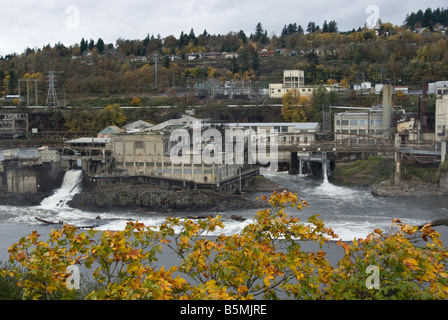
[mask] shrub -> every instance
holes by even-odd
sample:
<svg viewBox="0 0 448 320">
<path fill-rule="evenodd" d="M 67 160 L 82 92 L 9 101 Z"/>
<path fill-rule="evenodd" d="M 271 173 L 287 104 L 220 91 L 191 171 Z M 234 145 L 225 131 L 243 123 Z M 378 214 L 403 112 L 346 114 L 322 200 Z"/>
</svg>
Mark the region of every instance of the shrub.
<svg viewBox="0 0 448 320">
<path fill-rule="evenodd" d="M 157 230 L 137 222 L 129 222 L 124 231 L 81 232 L 72 226 L 65 225 L 59 230 L 52 230 L 46 242 L 39 240 L 39 236 L 35 231 L 9 248 L 10 258 L 21 266 L 2 270 L 2 274 L 8 285 L 20 287 L 20 291 L 10 290 L 12 297 L 19 294 L 28 299 L 146 299 L 277 299 L 286 297 L 301 299 L 446 299 L 448 295 L 448 274 L 446 267 L 448 260 L 448 252 L 439 239 L 440 235 L 427 224 L 421 228 L 406 225 L 397 220 L 392 221 L 394 229 L 389 234 L 377 229 L 364 239 L 355 239 L 350 243 L 339 241 L 338 245 L 344 250 L 344 254 L 335 267 L 329 263 L 321 246 L 338 237 L 317 216 L 311 216 L 304 224 L 297 218 L 285 213 L 286 207 L 300 210 L 308 204 L 291 192 L 274 192 L 270 198 L 261 197 L 270 206 L 257 212 L 252 223 L 248 224 L 241 233 L 214 237 L 206 236 L 223 226 L 220 216 L 195 221 L 170 217 Z M 90 291 L 83 295 L 74 292 L 66 285 L 70 275 L 66 268 L 74 265 L 93 269 Z M 180 264 L 167 270 L 163 267 L 157 268 L 153 265 L 162 249 L 162 245 L 171 250 L 181 258 Z M 372 267 L 377 270 L 376 286 L 372 289 L 369 285 L 369 271 Z M 317 244 L 317 249 L 306 251 L 301 247 L 306 241 Z"/>
</svg>

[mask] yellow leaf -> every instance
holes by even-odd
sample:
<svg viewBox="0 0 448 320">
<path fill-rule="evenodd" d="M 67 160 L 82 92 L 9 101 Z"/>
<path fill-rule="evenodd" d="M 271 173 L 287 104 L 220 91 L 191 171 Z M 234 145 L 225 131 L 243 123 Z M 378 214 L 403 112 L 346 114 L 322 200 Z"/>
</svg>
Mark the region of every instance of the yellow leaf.
<svg viewBox="0 0 448 320">
<path fill-rule="evenodd" d="M 412 270 L 415 270 L 415 268 L 418 264 L 418 262 L 413 258 L 408 258 L 403 261 L 404 264 Z"/>
<path fill-rule="evenodd" d="M 244 286 L 240 286 L 238 289 L 238 293 L 243 293 L 248 291 L 248 290 L 247 286 L 243 285 Z"/>
<path fill-rule="evenodd" d="M 271 275 L 267 275 L 263 280 L 264 285 L 266 286 L 270 286 L 270 279 L 274 279 L 275 278 Z"/>
</svg>

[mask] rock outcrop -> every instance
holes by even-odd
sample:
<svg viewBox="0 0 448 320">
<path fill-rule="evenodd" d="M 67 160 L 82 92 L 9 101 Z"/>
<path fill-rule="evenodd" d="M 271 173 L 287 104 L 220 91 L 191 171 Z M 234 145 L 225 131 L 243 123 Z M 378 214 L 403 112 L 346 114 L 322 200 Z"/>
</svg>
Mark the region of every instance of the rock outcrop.
<svg viewBox="0 0 448 320">
<path fill-rule="evenodd" d="M 39 205 L 42 201 L 42 200 L 51 195 L 49 193 L 45 193 L 41 192 L 37 193 L 29 193 L 31 192 L 23 193 L 2 192 L 0 194 L 0 205 L 11 206 L 34 206 Z"/>
<path fill-rule="evenodd" d="M 448 189 L 442 188 L 438 185 L 433 183 L 425 182 L 416 178 L 409 181 L 392 182 L 391 180 L 387 180 L 377 184 L 371 186 L 372 190 L 372 194 L 376 196 L 393 197 L 419 196 L 442 195 L 448 195 Z"/>
<path fill-rule="evenodd" d="M 244 195 L 237 194 L 221 193 L 212 190 L 196 189 L 175 189 L 163 188 L 158 186 L 127 184 L 115 184 L 111 185 L 101 186 L 85 190 L 75 195 L 72 200 L 68 203 L 70 207 L 91 211 L 100 210 L 146 209 L 151 210 L 190 210 L 194 211 L 209 210 L 216 210 L 220 211 L 255 208 L 260 208 L 261 203 Z"/>
</svg>

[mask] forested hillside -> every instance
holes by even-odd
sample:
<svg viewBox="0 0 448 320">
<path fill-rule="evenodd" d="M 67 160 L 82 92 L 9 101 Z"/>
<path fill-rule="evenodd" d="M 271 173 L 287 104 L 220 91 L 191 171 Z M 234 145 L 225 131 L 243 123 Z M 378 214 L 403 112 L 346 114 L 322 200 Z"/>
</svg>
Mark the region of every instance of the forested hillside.
<svg viewBox="0 0 448 320">
<path fill-rule="evenodd" d="M 378 30 L 371 30 L 364 27 L 345 32 L 338 30 L 337 21 L 324 21 L 321 27 L 313 21 L 303 26 L 296 23 L 286 23 L 280 35 L 270 35 L 259 22 L 251 35 L 247 35 L 242 31 L 230 32 L 224 35 L 212 35 L 205 30 L 197 35 L 193 29 L 188 32 L 183 32 L 177 37 L 173 35 L 165 37 L 150 35 L 143 39 L 117 39 L 115 44 L 104 43 L 102 39 L 82 38 L 79 43 L 68 45 L 59 43 L 38 48 L 29 48 L 22 53 L 0 57 L 0 82 L 2 95 L 18 94 L 18 79 L 29 78 L 38 79 L 39 104 L 45 104 L 48 82 L 48 70 L 56 70 L 56 87 L 60 100 L 66 104 L 98 98 L 109 98 L 115 96 L 132 98 L 136 96 L 141 98 L 160 95 L 176 96 L 180 88 L 185 88 L 195 82 L 211 79 L 227 80 L 244 78 L 256 81 L 260 87 L 267 87 L 269 82 L 280 82 L 283 69 L 302 69 L 306 71 L 306 84 L 337 83 L 341 86 L 368 81 L 379 83 L 389 78 L 394 85 L 405 85 L 421 88 L 423 83 L 448 79 L 448 40 L 444 30 L 447 23 L 447 9 L 429 9 L 406 15 L 402 27 L 383 22 Z M 189 61 L 188 53 L 237 52 L 238 58 L 205 58 Z"/>
</svg>

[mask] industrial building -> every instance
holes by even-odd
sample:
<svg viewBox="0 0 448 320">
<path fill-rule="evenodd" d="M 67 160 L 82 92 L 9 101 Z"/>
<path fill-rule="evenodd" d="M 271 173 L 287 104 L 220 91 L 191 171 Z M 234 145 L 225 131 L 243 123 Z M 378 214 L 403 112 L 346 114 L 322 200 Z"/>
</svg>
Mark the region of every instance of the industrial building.
<svg viewBox="0 0 448 320">
<path fill-rule="evenodd" d="M 189 164 L 183 163 L 177 164 L 172 162 L 170 155 L 171 147 L 177 143 L 170 141 L 170 133 L 152 132 L 150 133 L 120 134 L 112 135 L 111 146 L 111 155 L 114 159 L 114 173 L 120 175 L 143 175 L 185 180 L 200 183 L 220 183 L 238 176 L 241 170 L 247 170 L 242 165 L 232 164 L 225 164 L 223 160 L 221 164 L 207 164 L 203 161 L 199 164 L 193 164 L 193 150 L 189 155 Z"/>
<path fill-rule="evenodd" d="M 336 113 L 334 117 L 334 126 L 335 140 L 354 139 L 348 135 L 379 135 L 389 140 L 392 136 L 392 122 L 394 118 L 394 110 L 391 97 L 392 91 L 392 86 L 388 84 L 383 86 L 383 101 L 381 106 L 377 106 L 370 108 L 361 108 L 356 112 L 351 111 L 339 113 Z"/>
<path fill-rule="evenodd" d="M 436 142 L 440 143 L 443 140 L 448 140 L 448 131 L 447 133 L 448 126 L 448 91 L 446 94 L 438 95 L 436 102 L 436 111 L 435 136 Z"/>
<path fill-rule="evenodd" d="M 336 139 L 345 139 L 347 136 L 347 134 L 354 134 L 358 135 L 369 134 L 380 134 L 383 128 L 382 119 L 382 109 L 376 108 L 368 108 L 365 113 L 361 111 L 357 112 L 352 112 L 354 111 L 336 113 L 334 116 L 334 131 L 336 135 Z"/>
<path fill-rule="evenodd" d="M 289 91 L 293 89 L 298 91 L 302 95 L 309 97 L 311 97 L 315 88 L 314 86 L 305 86 L 305 76 L 303 70 L 284 70 L 283 75 L 283 82 L 279 83 L 269 84 L 269 98 L 281 98 Z M 328 91 L 332 91 L 332 87 L 328 86 L 324 86 Z"/>
</svg>

